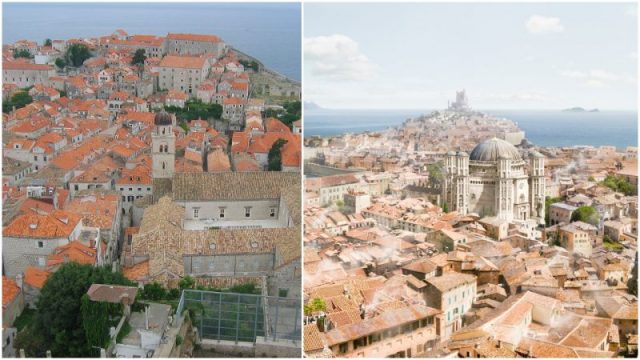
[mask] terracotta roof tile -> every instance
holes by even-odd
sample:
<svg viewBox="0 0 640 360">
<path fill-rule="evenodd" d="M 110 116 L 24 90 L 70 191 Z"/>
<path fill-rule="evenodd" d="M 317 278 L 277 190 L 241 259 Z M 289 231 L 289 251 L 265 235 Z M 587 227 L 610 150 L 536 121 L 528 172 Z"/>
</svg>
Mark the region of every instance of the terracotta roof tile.
<svg viewBox="0 0 640 360">
<path fill-rule="evenodd" d="M 25 269 L 24 278 L 24 282 L 29 285 L 33 287 L 38 289 L 42 289 L 48 278 L 51 274 L 50 272 L 43 270 L 33 266 L 29 266 Z"/>
<path fill-rule="evenodd" d="M 12 302 L 21 291 L 16 282 L 8 277 L 2 276 L 2 292 L 3 308 Z"/>
</svg>

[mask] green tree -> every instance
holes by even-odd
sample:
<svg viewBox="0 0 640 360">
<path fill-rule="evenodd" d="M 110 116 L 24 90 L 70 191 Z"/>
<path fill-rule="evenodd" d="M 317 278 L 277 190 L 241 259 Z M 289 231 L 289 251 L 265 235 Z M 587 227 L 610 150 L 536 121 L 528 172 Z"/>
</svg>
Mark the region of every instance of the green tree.
<svg viewBox="0 0 640 360">
<path fill-rule="evenodd" d="M 257 61 L 253 60 L 252 61 L 241 59 L 243 60 L 239 60 L 239 63 L 246 69 L 251 69 L 258 73 L 259 70 L 259 65 Z"/>
<path fill-rule="evenodd" d="M 195 279 L 188 275 L 184 277 L 178 282 L 179 289 L 181 290 L 186 289 L 190 289 L 194 288 L 195 284 Z"/>
<path fill-rule="evenodd" d="M 263 113 L 263 117 L 266 118 L 272 117 L 278 119 L 291 128 L 293 123 L 301 118 L 301 111 L 302 105 L 300 101 L 291 101 L 283 104 L 283 109 L 272 109 L 274 108 L 266 109 Z"/>
<path fill-rule="evenodd" d="M 320 298 L 314 298 L 304 306 L 304 309 L 305 315 L 309 316 L 310 315 L 315 312 L 326 311 L 326 304 L 324 300 Z"/>
<path fill-rule="evenodd" d="M 580 221 L 594 225 L 598 225 L 599 221 L 599 217 L 597 213 L 596 209 L 590 206 L 581 206 L 574 211 L 571 217 L 572 222 L 576 221 Z"/>
<path fill-rule="evenodd" d="M 442 209 L 442 210 L 444 213 L 448 213 L 449 211 L 448 205 L 447 202 L 443 202 Z"/>
<path fill-rule="evenodd" d="M 628 280 L 627 285 L 629 293 L 635 296 L 637 296 L 638 278 L 638 254 L 636 251 L 636 255 L 634 265 L 631 274 L 630 278 Z"/>
<path fill-rule="evenodd" d="M 281 149 L 288 141 L 284 139 L 278 139 L 272 146 L 268 154 L 268 171 L 282 171 L 282 166 Z"/>
<path fill-rule="evenodd" d="M 143 49 L 137 49 L 134 54 L 131 64 L 134 65 L 143 65 L 147 57 L 146 58 L 145 50 Z"/>
<path fill-rule="evenodd" d="M 429 179 L 438 182 L 442 180 L 443 176 L 443 164 L 442 160 L 432 164 L 427 165 L 427 171 L 429 175 Z"/>
<path fill-rule="evenodd" d="M 146 284 L 143 289 L 141 296 L 143 299 L 152 300 L 164 300 L 167 296 L 167 290 L 158 283 L 156 282 L 150 284 Z"/>
<path fill-rule="evenodd" d="M 58 68 L 62 69 L 67 65 L 65 60 L 62 58 L 58 58 L 55 60 L 55 64 Z"/>
<path fill-rule="evenodd" d="M 44 45 L 46 47 L 51 47 L 52 45 L 52 40 L 48 38 L 46 40 L 45 38 Z"/>
<path fill-rule="evenodd" d="M 233 286 L 229 288 L 229 291 L 234 293 L 255 294 L 258 289 L 257 288 L 255 283 L 247 283 L 243 284 L 238 284 Z"/>
<path fill-rule="evenodd" d="M 636 185 L 627 181 L 624 177 L 620 176 L 614 176 L 608 175 L 601 183 L 601 184 L 612 189 L 617 192 L 621 192 L 628 196 L 635 195 L 637 194 L 637 189 Z"/>
<path fill-rule="evenodd" d="M 66 63 L 71 65 L 75 67 L 81 67 L 85 60 L 90 59 L 91 54 L 87 46 L 80 44 L 75 43 L 68 47 L 65 55 Z"/>
<path fill-rule="evenodd" d="M 14 49 L 13 53 L 13 57 L 16 58 L 29 58 L 27 59 L 33 58 L 33 55 L 26 49 Z"/>
<path fill-rule="evenodd" d="M 91 285 L 95 283 L 104 284 L 112 284 L 136 286 L 119 272 L 113 273 L 109 267 L 97 267 L 70 262 L 64 264 L 54 273 L 48 279 L 41 291 L 32 325 L 28 327 L 28 331 L 19 333 L 17 340 L 25 350 L 28 357 L 45 356 L 41 350 L 50 349 L 54 357 L 95 357 L 96 353 L 87 340 L 81 308 L 81 300 Z"/>
<path fill-rule="evenodd" d="M 25 106 L 33 102 L 33 99 L 29 93 L 25 91 L 20 91 L 12 96 L 8 101 L 3 102 L 3 112 L 8 113 L 12 111 L 14 107 L 17 109 Z"/>
<path fill-rule="evenodd" d="M 84 330 L 88 346 L 92 348 L 97 347 L 106 348 L 110 339 L 110 327 L 114 325 L 111 317 L 122 314 L 123 304 L 116 304 L 105 302 L 92 301 L 86 293 L 81 297 L 81 308 L 82 326 Z"/>
<path fill-rule="evenodd" d="M 185 107 L 181 108 L 173 106 L 165 106 L 165 110 L 176 115 L 177 120 L 186 122 L 188 121 L 200 119 L 219 119 L 222 114 L 222 106 L 219 104 L 207 104 L 197 99 L 193 99 L 185 101 Z"/>
</svg>

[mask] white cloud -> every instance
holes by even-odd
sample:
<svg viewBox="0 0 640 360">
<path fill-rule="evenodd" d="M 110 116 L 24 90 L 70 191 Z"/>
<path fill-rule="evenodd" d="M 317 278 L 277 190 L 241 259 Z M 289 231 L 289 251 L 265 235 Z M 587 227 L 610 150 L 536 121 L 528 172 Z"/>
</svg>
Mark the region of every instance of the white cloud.
<svg viewBox="0 0 640 360">
<path fill-rule="evenodd" d="M 600 88 L 605 86 L 606 84 L 602 81 L 594 79 L 588 79 L 585 83 L 586 86 L 594 88 Z"/>
<path fill-rule="evenodd" d="M 588 71 L 570 70 L 559 71 L 561 76 L 581 80 L 587 87 L 603 87 L 610 84 L 622 82 L 627 83 L 635 83 L 633 77 L 627 76 L 623 76 L 601 69 L 592 69 Z"/>
<path fill-rule="evenodd" d="M 335 34 L 327 36 L 318 36 L 304 39 L 304 54 L 305 66 L 309 68 L 312 74 L 320 77 L 324 77 L 331 80 L 352 81 L 358 81 L 367 80 L 373 78 L 378 67 L 370 61 L 359 49 L 358 43 L 349 37 L 341 34 Z"/>
<path fill-rule="evenodd" d="M 635 18 L 637 17 L 637 6 L 633 5 L 628 7 L 627 7 L 625 11 L 625 15 Z"/>
<path fill-rule="evenodd" d="M 581 78 L 579 79 L 587 78 L 588 76 L 588 74 L 580 71 L 572 70 L 564 70 L 566 71 L 561 71 L 560 74 L 565 77 L 576 78 Z"/>
<path fill-rule="evenodd" d="M 554 100 L 547 95 L 535 92 L 518 92 L 516 93 L 489 93 L 485 96 L 487 100 L 494 100 L 511 102 L 526 103 L 554 103 Z"/>
<path fill-rule="evenodd" d="M 533 34 L 554 33 L 563 31 L 564 27 L 561 23 L 559 18 L 555 17 L 548 17 L 537 15 L 532 15 L 526 23 L 526 27 L 529 32 Z"/>
</svg>

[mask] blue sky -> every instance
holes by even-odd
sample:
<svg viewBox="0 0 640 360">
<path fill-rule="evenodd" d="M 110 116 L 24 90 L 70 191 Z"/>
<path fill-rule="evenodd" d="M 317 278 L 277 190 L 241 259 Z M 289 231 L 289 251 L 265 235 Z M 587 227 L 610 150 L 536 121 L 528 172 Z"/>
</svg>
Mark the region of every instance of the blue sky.
<svg viewBox="0 0 640 360">
<path fill-rule="evenodd" d="M 367 4 L 305 3 L 304 8 L 304 77 L 305 101 L 312 101 L 326 108 L 378 109 L 426 109 L 446 107 L 447 100 L 454 97 L 456 89 L 466 88 L 472 107 L 480 109 L 559 109 L 576 106 L 605 109 L 635 110 L 637 105 L 637 6 L 632 3 L 603 4 L 593 3 L 576 4 L 443 3 Z"/>
</svg>

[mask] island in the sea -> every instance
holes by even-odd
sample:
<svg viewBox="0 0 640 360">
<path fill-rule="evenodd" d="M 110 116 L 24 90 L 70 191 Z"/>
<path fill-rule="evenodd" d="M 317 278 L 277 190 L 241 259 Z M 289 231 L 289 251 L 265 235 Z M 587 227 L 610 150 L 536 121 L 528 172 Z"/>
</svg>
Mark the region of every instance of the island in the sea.
<svg viewBox="0 0 640 360">
<path fill-rule="evenodd" d="M 599 109 L 595 108 L 590 110 L 586 110 L 585 108 L 579 107 L 573 107 L 571 108 L 570 108 L 562 110 L 564 112 L 599 112 Z"/>
</svg>

